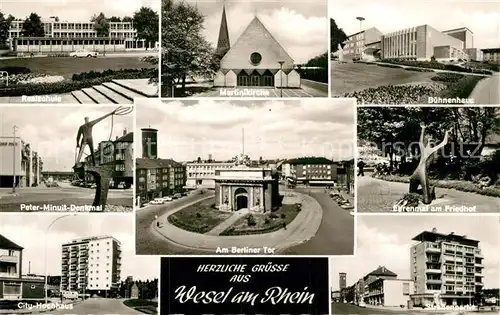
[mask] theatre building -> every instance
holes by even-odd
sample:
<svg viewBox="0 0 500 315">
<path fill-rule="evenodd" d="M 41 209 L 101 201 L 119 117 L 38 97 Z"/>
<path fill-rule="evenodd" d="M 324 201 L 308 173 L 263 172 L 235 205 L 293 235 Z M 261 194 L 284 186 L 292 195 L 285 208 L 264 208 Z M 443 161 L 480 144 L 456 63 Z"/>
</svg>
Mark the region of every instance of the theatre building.
<svg viewBox="0 0 500 315">
<path fill-rule="evenodd" d="M 256 15 L 232 47 L 229 40 L 226 17 L 225 8 L 223 8 L 221 24 L 217 49 L 217 54 L 222 58 L 220 62 L 220 69 L 216 74 L 214 80 L 214 86 L 219 87 L 267 87 L 300 88 L 300 74 L 295 70 L 294 60 L 285 50 L 259 19 Z"/>
<path fill-rule="evenodd" d="M 222 211 L 236 211 L 246 209 L 251 212 L 265 213 L 273 210 L 273 208 L 279 207 L 281 202 L 279 192 L 279 188 L 278 175 L 276 171 L 270 168 L 260 167 L 250 167 L 250 159 L 241 153 L 236 159 L 234 167 L 230 169 L 219 169 L 215 171 L 215 199 L 216 207 Z"/>
</svg>

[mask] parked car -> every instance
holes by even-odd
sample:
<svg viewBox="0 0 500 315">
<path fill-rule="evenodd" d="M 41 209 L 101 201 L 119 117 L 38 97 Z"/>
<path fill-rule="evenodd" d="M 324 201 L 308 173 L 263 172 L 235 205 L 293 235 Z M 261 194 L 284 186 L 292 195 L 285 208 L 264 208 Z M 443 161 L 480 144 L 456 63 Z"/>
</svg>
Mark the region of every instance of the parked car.
<svg viewBox="0 0 500 315">
<path fill-rule="evenodd" d="M 69 56 L 75 58 L 82 57 L 86 57 L 91 58 L 91 57 L 95 58 L 99 56 L 99 53 L 95 51 L 85 50 L 77 50 L 77 51 L 70 53 Z"/>
<path fill-rule="evenodd" d="M 78 292 L 74 291 L 62 291 L 62 297 L 66 299 L 78 299 Z"/>
<path fill-rule="evenodd" d="M 164 197 L 163 198 L 162 197 L 163 201 L 168 202 L 173 200 L 173 198 L 169 196 Z"/>
<path fill-rule="evenodd" d="M 174 194 L 173 197 L 174 199 L 178 199 L 182 197 L 182 194 L 178 193 Z"/>
<path fill-rule="evenodd" d="M 90 188 L 92 189 L 96 189 L 97 187 L 97 186 L 95 183 L 91 185 Z"/>
<path fill-rule="evenodd" d="M 339 206 L 342 208 L 348 210 L 354 209 L 354 207 L 351 203 L 347 201 L 347 202 Z"/>
<path fill-rule="evenodd" d="M 161 198 L 157 198 L 153 200 L 149 203 L 152 204 L 156 205 L 160 204 L 164 204 L 164 200 Z"/>
<path fill-rule="evenodd" d="M 366 306 L 367 305 L 363 302 L 359 302 L 358 305 L 358 307 L 365 308 Z"/>
</svg>

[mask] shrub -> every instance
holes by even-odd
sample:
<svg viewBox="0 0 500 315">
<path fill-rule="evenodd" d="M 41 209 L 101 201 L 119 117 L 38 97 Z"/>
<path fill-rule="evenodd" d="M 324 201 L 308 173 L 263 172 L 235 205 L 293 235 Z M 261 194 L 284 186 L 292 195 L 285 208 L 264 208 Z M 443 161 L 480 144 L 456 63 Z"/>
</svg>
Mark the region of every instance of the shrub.
<svg viewBox="0 0 500 315">
<path fill-rule="evenodd" d="M 431 78 L 431 80 L 436 81 L 448 83 L 451 82 L 456 82 L 463 78 L 465 76 L 461 74 L 451 73 L 438 73 L 437 75 Z"/>
<path fill-rule="evenodd" d="M 197 211 L 196 216 L 197 218 L 201 218 L 203 216 L 198 212 Z"/>
<path fill-rule="evenodd" d="M 20 66 L 8 66 L 6 67 L 2 67 L 1 66 L 0 71 L 6 71 L 10 75 L 26 74 L 31 73 L 31 70 L 29 68 Z"/>
<path fill-rule="evenodd" d="M 411 67 L 408 67 L 404 69 L 408 71 L 423 72 L 434 72 L 434 71 L 430 69 L 420 68 Z"/>
<path fill-rule="evenodd" d="M 255 226 L 257 222 L 256 221 L 253 215 L 250 214 L 247 218 L 247 225 L 250 226 Z"/>
<path fill-rule="evenodd" d="M 468 98 L 472 92 L 474 88 L 481 79 L 485 79 L 483 77 L 473 76 L 464 76 L 464 77 L 455 82 L 451 83 L 448 88 L 444 90 L 440 93 L 439 97 L 444 98 Z"/>
<path fill-rule="evenodd" d="M 272 213 L 268 216 L 273 219 L 278 218 L 278 215 L 277 215 L 273 213 Z"/>
<path fill-rule="evenodd" d="M 127 69 L 113 70 L 109 69 L 101 72 L 92 71 L 75 74 L 72 76 L 72 80 L 75 81 L 89 80 L 98 78 L 111 77 L 115 79 L 141 78 L 150 78 L 155 69 L 147 68 L 143 68 L 141 69 Z"/>
<path fill-rule="evenodd" d="M 283 213 L 280 215 L 281 219 L 285 219 L 286 218 L 286 214 L 284 213 Z"/>
<path fill-rule="evenodd" d="M 264 223 L 267 224 L 269 224 L 271 222 L 269 218 L 265 218 L 265 219 Z"/>
<path fill-rule="evenodd" d="M 377 65 L 381 67 L 394 68 L 401 68 L 401 67 L 397 65 L 385 64 L 379 64 Z"/>
</svg>

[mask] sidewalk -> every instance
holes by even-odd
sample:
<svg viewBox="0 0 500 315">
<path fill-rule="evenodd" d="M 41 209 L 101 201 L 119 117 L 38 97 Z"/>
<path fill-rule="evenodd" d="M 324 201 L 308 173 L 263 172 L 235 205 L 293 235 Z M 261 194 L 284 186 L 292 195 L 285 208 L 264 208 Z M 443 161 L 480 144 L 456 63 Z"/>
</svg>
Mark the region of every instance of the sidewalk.
<svg viewBox="0 0 500 315">
<path fill-rule="evenodd" d="M 242 209 L 233 214 L 233 215 L 221 223 L 205 234 L 206 235 L 211 235 L 218 236 L 224 231 L 235 223 L 242 217 L 248 214 L 249 212 Z"/>
<path fill-rule="evenodd" d="M 474 104 L 486 105 L 489 104 L 500 104 L 500 73 L 496 73 L 491 76 L 478 82 L 474 89 L 468 98 L 474 99 Z"/>
<path fill-rule="evenodd" d="M 218 248 L 245 247 L 260 248 L 264 247 L 275 248 L 276 252 L 305 242 L 314 237 L 318 230 L 322 220 L 323 210 L 318 202 L 313 198 L 302 193 L 294 192 L 293 197 L 289 197 L 289 200 L 284 200 L 284 203 L 294 203 L 300 200 L 303 204 L 302 209 L 293 221 L 288 225 L 286 230 L 282 229 L 271 233 L 237 236 L 217 236 L 190 232 L 171 225 L 167 220 L 168 216 L 180 210 L 185 207 L 176 209 L 160 217 L 159 221 L 163 223 L 162 227 L 158 227 L 153 223 L 151 227 L 153 231 L 159 234 L 169 241 L 180 247 L 190 249 L 214 252 Z"/>
</svg>

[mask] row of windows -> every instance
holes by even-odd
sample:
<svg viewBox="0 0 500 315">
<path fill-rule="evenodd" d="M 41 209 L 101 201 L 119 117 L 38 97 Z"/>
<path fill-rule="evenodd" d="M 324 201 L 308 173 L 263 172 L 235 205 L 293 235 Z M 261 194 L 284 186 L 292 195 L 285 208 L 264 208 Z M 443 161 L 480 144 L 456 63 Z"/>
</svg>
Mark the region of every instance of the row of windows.
<svg viewBox="0 0 500 315">
<path fill-rule="evenodd" d="M 413 56 L 417 54 L 416 47 L 417 35 L 417 31 L 407 33 L 399 34 L 392 36 L 384 36 L 382 40 L 382 48 L 384 57 L 405 56 Z"/>
<path fill-rule="evenodd" d="M 229 169 L 234 167 L 234 165 L 232 164 L 228 165 L 224 165 L 220 164 L 222 165 L 189 165 L 186 167 L 190 170 L 198 170 L 198 169 L 203 170 L 207 170 L 224 169 Z"/>
<path fill-rule="evenodd" d="M 33 40 L 27 40 L 19 38 L 16 39 L 17 45 L 25 46 L 30 45 L 28 46 L 39 45 L 47 45 L 45 46 L 54 45 L 123 45 L 124 41 L 123 39 L 89 40 L 65 40 L 55 39 Z"/>
</svg>

